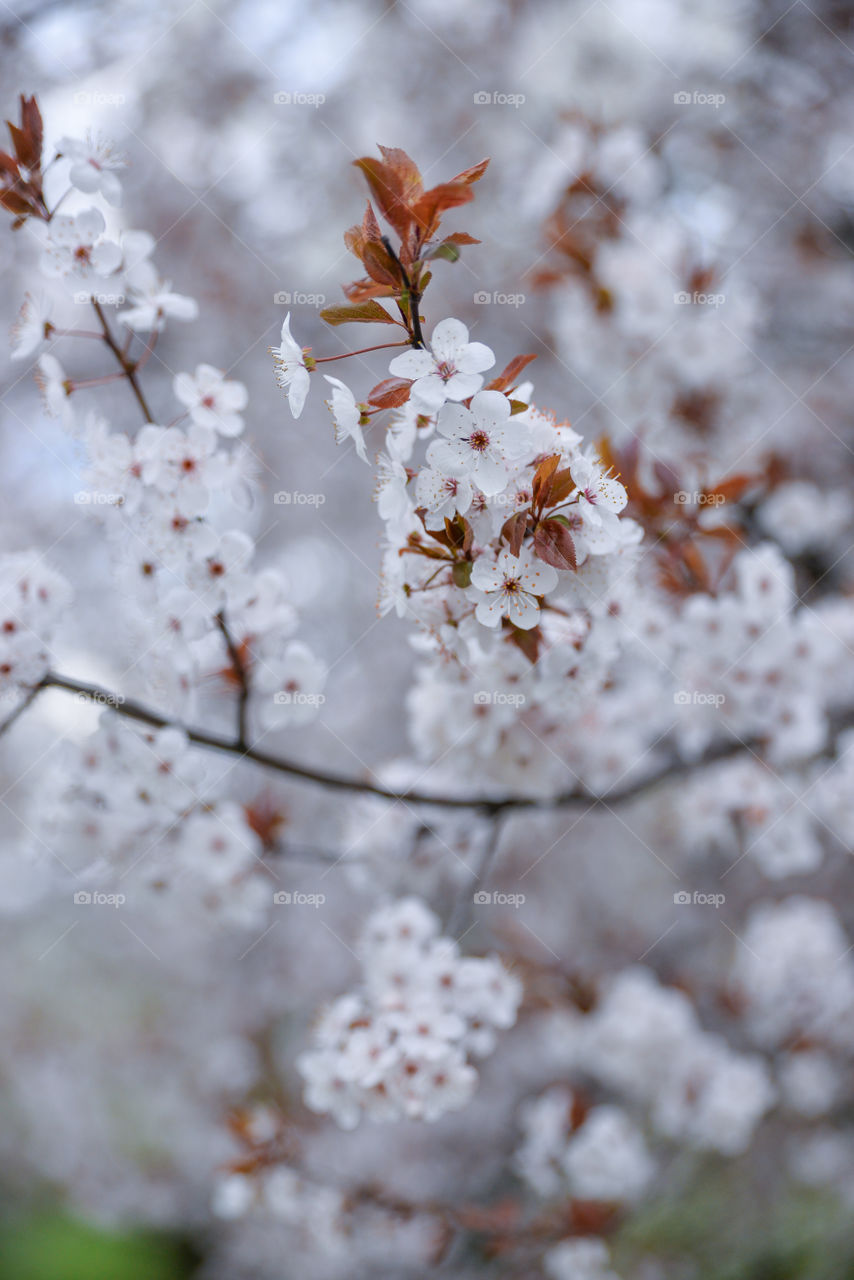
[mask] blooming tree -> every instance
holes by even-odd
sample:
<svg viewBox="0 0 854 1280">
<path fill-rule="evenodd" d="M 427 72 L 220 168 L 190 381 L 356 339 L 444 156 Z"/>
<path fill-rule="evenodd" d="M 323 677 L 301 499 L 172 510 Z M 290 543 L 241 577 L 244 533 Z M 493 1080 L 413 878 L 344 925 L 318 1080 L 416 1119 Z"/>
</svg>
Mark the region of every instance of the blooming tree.
<svg viewBox="0 0 854 1280">
<path fill-rule="evenodd" d="M 636 961 L 582 972 L 525 945 L 527 877 L 550 852 L 537 824 L 544 816 L 641 807 L 666 869 L 671 845 L 689 849 L 695 866 L 722 853 L 771 884 L 820 869 L 828 840 L 851 843 L 854 611 L 847 595 L 804 604 L 794 586 L 798 555 L 819 536 L 814 486 L 783 475 L 776 459 L 729 470 L 675 447 L 672 430 L 640 439 L 615 427 L 594 442 L 535 398 L 531 353 L 497 353 L 473 336 L 474 319 L 443 316 L 439 278 L 480 242 L 443 224 L 460 217 L 488 172 L 486 160 L 429 188 L 412 158 L 396 147 L 356 160 L 369 200 L 344 242 L 363 272 L 321 316 L 329 327 L 380 326 L 387 339 L 324 355 L 300 343 L 296 316 L 286 314 L 271 369 L 293 418 L 325 398 L 337 442 L 373 471 L 381 539 L 380 627 L 406 626 L 416 655 L 404 712 L 412 751 L 348 775 L 311 763 L 301 754 L 302 730 L 323 712 L 331 656 L 306 644 L 289 580 L 240 518 L 255 499 L 248 388 L 198 354 L 173 378 L 169 403 L 151 398 L 145 368 L 199 308 L 154 266 L 155 238 L 118 222 L 124 162 L 103 137 L 64 138 L 46 155 L 39 105 L 24 96 L 9 153 L 0 153 L 0 201 L 19 237 L 32 236 L 43 282 L 23 299 L 12 355 L 34 363 L 45 406 L 71 438 L 81 481 L 76 499 L 94 518 L 120 598 L 133 685 L 107 687 L 54 664 L 50 647 L 73 615 L 73 584 L 50 567 L 50 548 L 12 551 L 1 558 L 0 685 L 7 734 L 53 690 L 101 708 L 97 728 L 70 738 L 28 812 L 30 886 L 22 911 L 51 898 L 124 906 L 167 935 L 179 920 L 186 942 L 167 953 L 171 983 L 218 930 L 243 959 L 291 907 L 315 914 L 348 955 L 313 1004 L 298 991 L 299 1026 L 281 1045 L 278 984 L 300 984 L 306 943 L 297 929 L 289 967 L 247 993 L 233 975 L 223 996 L 229 1039 L 206 1099 L 214 1135 L 195 1153 L 220 1227 L 285 1225 L 311 1275 L 366 1273 L 392 1250 L 403 1275 L 445 1266 L 567 1280 L 613 1280 L 610 1241 L 665 1188 L 680 1155 L 739 1158 L 786 1113 L 812 1132 L 798 1153 L 804 1181 L 819 1180 L 824 1120 L 842 1099 L 854 1052 L 854 960 L 833 907 L 805 893 L 752 904 L 734 962 L 704 990 Z M 570 185 L 551 217 L 567 230 L 547 283 L 569 291 L 561 323 L 583 342 L 633 341 L 645 322 L 642 283 L 619 270 L 630 197 L 608 187 L 607 146 L 581 131 L 588 182 L 603 208 L 579 210 L 582 192 Z M 343 866 L 355 908 L 325 922 L 325 892 L 282 886 L 281 868 L 298 849 L 285 805 L 259 776 L 335 801 L 339 840 L 300 851 L 310 866 Z M 437 1165 L 482 1123 L 491 1104 L 500 1118 L 473 1185 L 457 1197 L 414 1175 L 406 1189 L 385 1185 L 374 1134 L 400 1145 L 438 1131 L 449 1149 L 416 1147 Z M 388 367 L 371 387 L 325 371 L 380 351 Z M 696 890 L 672 870 L 672 906 L 719 906 L 725 895 Z M 669 403 L 670 420 L 712 413 L 695 385 Z M 118 383 L 130 394 L 116 416 L 99 413 L 99 389 Z M 110 364 L 93 375 L 76 373 L 81 346 Z M 827 518 L 844 528 L 851 502 L 837 492 Z M 67 317 L 82 300 L 90 318 L 81 327 Z M 356 1128 L 365 1146 L 334 1145 Z"/>
</svg>

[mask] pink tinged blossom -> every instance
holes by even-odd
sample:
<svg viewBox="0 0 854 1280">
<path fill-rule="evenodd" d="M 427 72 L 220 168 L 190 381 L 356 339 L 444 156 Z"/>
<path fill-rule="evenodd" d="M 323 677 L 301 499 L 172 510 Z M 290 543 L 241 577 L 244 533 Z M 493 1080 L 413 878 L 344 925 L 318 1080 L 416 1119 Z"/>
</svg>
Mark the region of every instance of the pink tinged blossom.
<svg viewBox="0 0 854 1280">
<path fill-rule="evenodd" d="M 484 626 L 497 627 L 503 617 L 507 617 L 516 627 L 526 630 L 536 627 L 541 613 L 538 598 L 555 589 L 558 583 L 558 571 L 523 551 L 518 558 L 503 549 L 493 564 L 484 558 L 477 559 L 472 572 L 471 585 L 484 594 L 476 608 L 476 617 Z"/>
<path fill-rule="evenodd" d="M 286 392 L 289 405 L 294 419 L 298 419 L 302 412 L 309 389 L 309 372 L 306 366 L 304 352 L 292 337 L 290 329 L 290 313 L 288 313 L 282 325 L 280 345 L 271 349 L 276 369 L 276 381 L 280 388 Z"/>
<path fill-rule="evenodd" d="M 468 409 L 460 405 L 446 405 L 439 414 L 438 429 L 440 438 L 431 443 L 427 456 L 430 465 L 470 479 L 489 497 L 505 489 L 510 477 L 510 464 L 524 455 L 530 447 L 530 430 L 524 423 L 512 421 L 508 398 L 498 391 L 483 391 L 474 396 Z"/>
<path fill-rule="evenodd" d="M 105 221 L 99 209 L 92 208 L 75 215 L 56 215 L 49 225 L 47 239 L 42 261 L 42 269 L 45 275 L 53 277 L 70 277 L 77 281 L 84 282 L 106 277 L 118 269 L 122 261 L 122 252 L 118 245 L 104 237 Z"/>
<path fill-rule="evenodd" d="M 173 385 L 175 396 L 187 409 L 193 422 L 214 429 L 224 436 L 233 437 L 241 434 L 244 424 L 239 412 L 246 407 L 248 396 L 246 387 L 240 382 L 226 380 L 223 371 L 206 364 L 199 364 L 194 375 L 182 373 L 175 377 Z"/>
<path fill-rule="evenodd" d="M 465 476 L 451 475 L 437 468 L 427 467 L 419 473 L 416 484 L 416 506 L 426 508 L 425 524 L 428 530 L 443 529 L 445 517 L 452 519 L 456 513 L 463 515 L 470 509 L 473 497 L 473 488 L 470 480 Z"/>
<path fill-rule="evenodd" d="M 420 412 L 433 414 L 446 402 L 466 400 L 479 391 L 483 383 L 482 372 L 491 368 L 495 362 L 494 353 L 485 344 L 468 342 L 468 328 L 460 321 L 450 317 L 436 325 L 431 336 L 430 349 L 409 350 L 394 358 L 388 367 L 393 375 L 414 380 L 409 400 Z"/>
<path fill-rule="evenodd" d="M 616 515 L 627 505 L 628 497 L 626 489 L 620 482 L 608 476 L 598 460 L 588 455 L 580 455 L 570 465 L 571 476 L 578 488 L 579 503 L 590 523 L 596 523 L 605 512 Z"/>
</svg>

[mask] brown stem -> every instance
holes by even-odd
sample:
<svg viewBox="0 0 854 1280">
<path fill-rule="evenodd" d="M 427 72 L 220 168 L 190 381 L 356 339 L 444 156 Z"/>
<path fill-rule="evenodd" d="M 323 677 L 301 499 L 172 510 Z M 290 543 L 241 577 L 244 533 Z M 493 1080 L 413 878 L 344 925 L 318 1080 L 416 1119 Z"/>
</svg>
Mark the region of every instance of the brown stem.
<svg viewBox="0 0 854 1280">
<path fill-rule="evenodd" d="M 236 746 L 244 752 L 247 748 L 247 723 L 250 686 L 249 674 L 242 655 L 225 622 L 224 612 L 220 611 L 216 616 L 215 620 L 225 642 L 231 663 L 239 684 L 239 694 L 237 708 L 237 731 Z"/>
<path fill-rule="evenodd" d="M 385 343 L 335 355 L 319 358 L 314 357 L 314 364 L 320 364 L 384 349 L 410 346 L 410 341 L 400 341 L 402 342 Z"/>
<path fill-rule="evenodd" d="M 116 358 L 126 377 L 147 422 L 153 423 L 154 419 L 135 375 L 136 364 L 130 362 L 116 342 L 111 332 L 101 304 L 93 297 L 92 304 L 102 328 L 104 341 Z"/>
</svg>

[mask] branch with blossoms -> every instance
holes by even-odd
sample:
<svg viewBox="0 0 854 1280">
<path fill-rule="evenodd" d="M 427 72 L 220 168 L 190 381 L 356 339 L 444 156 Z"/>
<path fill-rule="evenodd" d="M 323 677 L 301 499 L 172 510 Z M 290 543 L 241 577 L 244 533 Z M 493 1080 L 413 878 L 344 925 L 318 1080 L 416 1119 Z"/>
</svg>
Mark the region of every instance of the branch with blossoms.
<svg viewBox="0 0 854 1280">
<path fill-rule="evenodd" d="M 408 348 L 390 360 L 389 375 L 358 401 L 343 381 L 326 374 L 336 435 L 368 460 L 363 430 L 378 414 L 393 413 L 380 463 L 379 513 L 386 523 L 387 547 L 381 607 L 411 617 L 428 630 L 438 651 L 465 675 L 474 654 L 494 653 L 496 679 L 549 690 L 555 671 L 572 680 L 584 661 L 584 647 L 568 618 L 580 605 L 595 612 L 582 587 L 585 568 L 622 563 L 638 538 L 638 525 L 619 518 L 629 494 L 610 472 L 618 463 L 633 477 L 632 513 L 660 520 L 662 545 L 672 545 L 696 574 L 700 562 L 687 541 L 674 543 L 665 500 L 648 496 L 634 455 L 584 450 L 573 428 L 534 408 L 524 375 L 534 355 L 518 355 L 484 386 L 495 355 L 455 318 L 440 320 L 425 343 L 421 308 L 436 261 L 456 262 L 463 247 L 480 243 L 465 231 L 443 232 L 442 217 L 470 203 L 487 160 L 426 191 L 416 164 L 399 149 L 381 148 L 381 157 L 357 160 L 371 194 L 362 220 L 344 239 L 366 274 L 343 288 L 348 302 L 321 312 L 327 324 L 395 324 L 406 338 L 323 357 L 297 345 L 286 317 L 274 356 L 277 378 L 297 418 L 320 365 L 391 347 Z M 91 421 L 86 430 L 94 477 L 145 546 L 136 567 L 145 587 L 161 586 L 167 630 L 204 648 L 205 660 L 235 694 L 237 730 L 233 738 L 203 731 L 115 692 L 42 669 L 34 681 L 8 661 L 8 678 L 24 690 L 24 702 L 5 722 L 10 725 L 45 687 L 65 688 L 152 727 L 181 726 L 195 744 L 245 757 L 275 771 L 332 788 L 394 800 L 497 814 L 512 809 L 616 804 L 699 768 L 765 747 L 762 735 L 718 739 L 688 761 L 676 754 L 631 784 L 596 790 L 579 782 L 545 797 L 477 792 L 460 794 L 388 788 L 374 780 L 345 777 L 251 747 L 259 701 L 264 726 L 301 723 L 310 717 L 322 690 L 324 666 L 296 641 L 283 648 L 270 634 L 293 629 L 293 612 L 269 577 L 250 578 L 251 540 L 238 530 L 216 534 L 204 513 L 212 491 L 241 481 L 237 459 L 217 444 L 240 437 L 247 391 L 209 364 L 175 378 L 174 391 L 182 410 L 167 429 L 157 425 L 142 386 L 142 373 L 168 320 L 195 318 L 196 302 L 173 292 L 150 263 L 153 241 L 144 231 L 126 231 L 117 243 L 106 237 L 103 213 L 95 208 L 63 216 L 45 198 L 43 172 L 68 159 L 71 188 L 119 205 L 121 160 L 103 139 L 62 139 L 51 162 L 42 165 L 43 130 L 36 100 L 21 98 L 21 125 L 10 126 L 15 156 L 0 153 L 3 204 L 15 215 L 15 227 L 42 224 L 42 267 L 47 277 L 90 290 L 97 331 L 58 326 L 42 304 L 28 295 L 14 337 L 14 356 L 24 358 L 49 341 L 52 349 L 39 358 L 38 376 L 48 408 L 73 425 L 72 397 L 112 380 L 127 381 L 147 425 L 133 439 Z M 84 382 L 68 376 L 52 351 L 61 338 L 97 339 L 112 354 L 118 370 Z M 118 340 L 94 288 L 112 281 L 131 304 L 117 315 L 126 340 Z M 709 490 L 715 496 L 743 491 L 749 478 L 738 477 Z M 140 355 L 129 354 L 136 333 L 149 335 Z M 423 465 L 413 466 L 415 449 L 427 443 Z M 679 480 L 656 469 L 665 489 Z M 525 662 L 521 669 L 505 656 L 514 649 Z M 218 636 L 223 661 L 210 660 Z M 730 536 L 725 526 L 697 532 Z"/>
</svg>

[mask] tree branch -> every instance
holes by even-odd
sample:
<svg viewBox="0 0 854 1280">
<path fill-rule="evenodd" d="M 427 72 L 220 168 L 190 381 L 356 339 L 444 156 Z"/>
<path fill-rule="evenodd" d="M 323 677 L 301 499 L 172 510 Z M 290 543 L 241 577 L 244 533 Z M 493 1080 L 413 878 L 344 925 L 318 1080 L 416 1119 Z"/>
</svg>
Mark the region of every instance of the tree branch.
<svg viewBox="0 0 854 1280">
<path fill-rule="evenodd" d="M 760 754 L 764 745 L 760 739 L 731 739 L 711 745 L 701 756 L 689 761 L 672 760 L 655 772 L 627 786 L 598 794 L 579 787 L 544 798 L 520 796 L 463 796 L 432 794 L 416 789 L 396 791 L 375 781 L 344 776 L 318 767 L 308 766 L 241 743 L 237 740 L 189 726 L 102 687 L 48 671 L 38 685 L 31 688 L 22 702 L 0 727 L 1 736 L 34 701 L 42 689 L 55 688 L 78 694 L 127 718 L 154 728 L 178 728 L 196 745 L 234 755 L 288 776 L 320 786 L 355 794 L 370 795 L 387 801 L 459 810 L 479 811 L 491 818 L 510 811 L 548 812 L 559 808 L 606 809 L 648 794 L 660 786 L 694 774 L 704 767 L 750 753 Z M 854 708 L 846 708 L 830 717 L 829 746 L 809 759 L 833 758 L 836 748 L 836 740 L 843 731 L 854 727 Z"/>
</svg>

